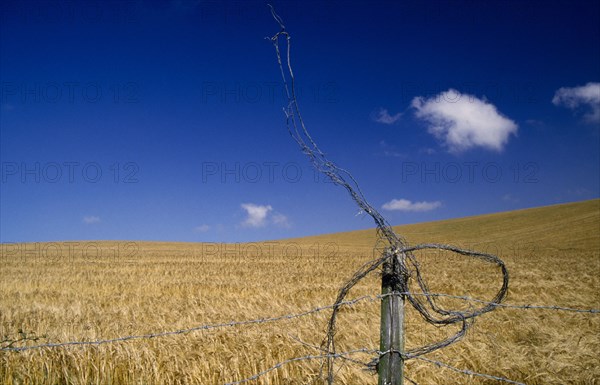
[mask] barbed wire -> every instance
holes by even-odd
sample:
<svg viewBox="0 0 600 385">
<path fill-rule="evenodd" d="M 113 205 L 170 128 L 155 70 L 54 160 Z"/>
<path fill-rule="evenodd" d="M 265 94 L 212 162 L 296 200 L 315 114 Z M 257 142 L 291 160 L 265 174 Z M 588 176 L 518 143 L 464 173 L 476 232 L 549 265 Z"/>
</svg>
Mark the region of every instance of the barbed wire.
<svg viewBox="0 0 600 385">
<path fill-rule="evenodd" d="M 328 353 L 317 355 L 307 355 L 293 358 L 282 361 L 260 372 L 240 380 L 226 383 L 225 385 L 237 385 L 256 380 L 265 375 L 275 370 L 293 362 L 331 358 L 340 358 L 350 362 L 364 366 L 369 370 L 373 370 L 372 364 L 349 358 L 348 356 L 359 353 L 376 354 L 378 359 L 392 351 L 381 352 L 373 349 L 363 348 L 343 352 L 333 353 Z M 430 359 L 423 357 L 415 357 L 416 359 L 433 364 L 439 367 L 445 368 L 461 374 L 483 378 L 516 385 L 527 385 L 527 384 L 509 379 L 505 377 L 498 376 L 481 373 L 465 369 L 461 369 L 439 361 Z M 323 352 L 323 348 L 315 345 L 309 344 L 294 337 L 294 339 L 304 345 Z M 405 376 L 405 379 L 414 385 L 418 385 L 417 382 Z"/>
<path fill-rule="evenodd" d="M 350 362 L 364 366 L 369 370 L 375 370 L 371 363 L 366 363 L 356 360 L 348 358 L 347 356 L 358 353 L 368 353 L 377 355 L 377 359 L 391 352 L 392 351 L 381 352 L 372 349 L 362 348 L 340 353 L 333 353 L 317 355 L 307 355 L 286 360 L 278 363 L 262 371 L 244 379 L 233 382 L 226 383 L 225 385 L 237 385 L 258 379 L 264 375 L 285 365 L 294 362 L 308 360 L 331 358 L 340 358 Z M 461 374 L 483 378 L 516 385 L 527 385 L 527 384 L 509 379 L 505 377 L 497 376 L 475 372 L 467 369 L 460 369 L 445 363 L 423 357 L 415 357 L 416 359 L 436 365 L 436 366 L 446 368 Z M 322 351 L 323 348 L 315 345 L 309 344 L 296 338 L 293 338 L 297 341 L 306 346 Z M 405 375 L 405 379 L 413 385 L 418 385 L 418 383 Z"/>
<path fill-rule="evenodd" d="M 271 367 L 251 376 L 238 381 L 226 383 L 225 385 L 238 385 L 247 382 L 251 381 L 256 380 L 264 375 L 285 365 L 294 362 L 309 360 L 323 359 L 330 358 L 347 358 L 346 356 L 359 353 L 372 353 L 377 351 L 370 349 L 363 348 L 361 349 L 357 349 L 345 352 L 332 353 L 317 355 L 310 355 L 299 357 L 289 359 L 278 363 L 272 366 Z"/>
<path fill-rule="evenodd" d="M 0 351 L 21 351 L 45 348 L 54 348 L 70 346 L 100 345 L 112 343 L 123 342 L 139 339 L 149 339 L 191 333 L 191 332 L 232 327 L 275 322 L 295 319 L 343 306 L 353 306 L 362 302 L 374 302 L 390 296 L 401 296 L 407 294 L 400 292 L 395 292 L 386 294 L 369 296 L 369 295 L 358 297 L 354 299 L 341 302 L 337 304 L 315 307 L 305 311 L 270 317 L 259 318 L 255 319 L 222 323 L 200 325 L 191 328 L 136 335 L 132 335 L 109 339 L 105 339 L 90 341 L 74 341 L 42 344 L 18 347 L 10 346 L 1 347 Z M 520 305 L 490 302 L 466 296 L 460 296 L 442 293 L 412 293 L 412 295 L 419 296 L 444 297 L 466 301 L 483 303 L 493 306 L 512 309 L 531 310 L 547 310 L 594 314 L 600 314 L 600 309 L 582 309 L 549 305 Z M 409 354 L 405 354 L 406 359 L 414 358 Z M 18 340 L 9 342 L 20 342 Z"/>
<path fill-rule="evenodd" d="M 503 261 L 495 255 L 462 249 L 454 246 L 441 244 L 425 244 L 410 246 L 404 238 L 396 233 L 387 221 L 366 199 L 352 174 L 328 159 L 309 134 L 300 113 L 295 88 L 295 79 L 290 60 L 291 38 L 282 20 L 271 6 L 272 15 L 282 29 L 270 39 L 275 48 L 289 104 L 284 110 L 288 132 L 308 157 L 315 168 L 331 179 L 334 184 L 344 187 L 361 210 L 372 217 L 377 227 L 377 250 L 381 243 L 387 243 L 381 250 L 381 257 L 364 264 L 340 289 L 334 304 L 315 308 L 302 312 L 271 317 L 196 326 L 191 328 L 91 341 L 74 341 L 14 347 L 12 340 L 10 346 L 0 348 L 0 351 L 20 352 L 34 349 L 97 345 L 185 334 L 197 331 L 282 321 L 303 317 L 331 309 L 333 313 L 329 319 L 327 335 L 321 346 L 312 345 L 296 339 L 300 343 L 318 350 L 323 353 L 290 358 L 248 377 L 225 385 L 238 385 L 255 380 L 290 363 L 312 360 L 327 360 L 328 384 L 333 384 L 334 359 L 341 359 L 373 370 L 385 355 L 400 354 L 404 361 L 416 359 L 462 374 L 519 385 L 526 384 L 505 378 L 457 368 L 422 356 L 456 342 L 465 335 L 474 318 L 497 308 L 532 309 L 566 311 L 582 313 L 599 314 L 600 310 L 540 305 L 512 305 L 502 303 L 508 292 L 508 271 Z M 342 306 L 354 306 L 360 302 L 380 300 L 388 296 L 403 296 L 428 323 L 439 325 L 460 324 L 461 328 L 457 333 L 445 340 L 404 352 L 394 350 L 380 351 L 364 348 L 340 352 L 336 352 L 335 339 L 337 314 Z M 500 268 L 502 273 L 502 284 L 492 300 L 488 301 L 462 296 L 430 292 L 413 252 L 427 249 L 445 250 L 493 264 Z M 383 274 L 388 274 L 401 290 L 392 293 L 374 296 L 363 296 L 353 300 L 345 300 L 351 289 L 370 273 L 383 267 Z M 450 298 L 483 304 L 481 308 L 466 310 L 446 310 L 434 301 L 439 297 Z M 286 65 L 290 83 L 288 84 L 279 46 L 279 37 L 284 37 L 286 42 Z M 373 361 L 366 363 L 349 357 L 361 353 L 377 355 Z M 422 292 L 413 292 L 409 287 L 409 279 L 413 279 Z M 413 385 L 417 382 L 407 378 Z"/>
<path fill-rule="evenodd" d="M 288 334 L 289 337 L 300 344 L 305 346 L 316 350 L 319 351 L 325 352 L 325 349 L 320 346 L 314 345 L 301 340 L 296 336 L 295 336 Z M 364 362 L 353 359 L 346 357 L 339 357 L 346 361 L 348 361 L 357 364 L 363 365 L 368 367 L 369 365 L 370 364 Z"/>
<path fill-rule="evenodd" d="M 340 289 L 334 304 L 338 305 L 343 301 L 353 287 L 370 273 L 382 267 L 383 274 L 382 282 L 387 282 L 393 291 L 401 291 L 410 303 L 428 323 L 441 326 L 461 324 L 460 330 L 450 338 L 413 350 L 412 355 L 422 355 L 445 347 L 461 339 L 472 324 L 473 319 L 485 313 L 495 310 L 495 306 L 486 304 L 482 307 L 469 311 L 448 310 L 441 307 L 435 302 L 435 297 L 426 296 L 424 300 L 411 294 L 409 283 L 410 278 L 415 281 L 423 293 L 430 293 L 428 285 L 420 270 L 420 265 L 412 251 L 435 248 L 449 251 L 498 266 L 502 273 L 502 284 L 491 302 L 501 303 L 508 292 L 509 275 L 506 266 L 502 260 L 494 255 L 467 250 L 447 245 L 433 245 L 427 244 L 410 247 L 405 239 L 396 233 L 387 221 L 366 199 L 353 175 L 330 160 L 318 146 L 308 131 L 301 114 L 295 88 L 295 77 L 291 62 L 291 36 L 287 31 L 282 19 L 269 4 L 273 19 L 279 24 L 280 31 L 268 39 L 274 46 L 278 64 L 287 97 L 288 105 L 283 109 L 286 119 L 286 128 L 291 136 L 316 169 L 330 179 L 332 183 L 345 189 L 361 211 L 372 217 L 377 227 L 377 240 L 375 249 L 381 249 L 381 258 L 365 263 Z M 331 355 L 326 360 L 328 384 L 332 385 L 334 381 L 335 339 L 337 315 L 339 306 L 335 306 L 329 321 L 326 336 L 322 344 Z M 280 39 L 285 40 L 285 65 L 280 47 Z"/>
<path fill-rule="evenodd" d="M 395 292 L 390 294 L 371 296 L 364 296 L 338 304 L 316 307 L 306 311 L 273 317 L 223 323 L 203 325 L 186 329 L 141 335 L 128 336 L 111 339 L 91 341 L 75 341 L 60 343 L 53 343 L 19 347 L 5 347 L 0 350 L 16 352 L 45 348 L 53 348 L 71 346 L 97 345 L 120 342 L 138 339 L 148 339 L 181 334 L 185 334 L 196 331 L 224 328 L 281 321 L 295 319 L 331 309 L 337 306 L 354 306 L 361 302 L 372 302 L 380 300 L 388 296 L 398 296 L 406 294 Z M 328 353 L 325 348 L 304 342 L 298 338 L 290 335 L 291 338 L 305 346 L 324 352 L 323 354 L 295 357 L 278 363 L 260 372 L 241 380 L 227 383 L 226 385 L 237 385 L 256 380 L 269 373 L 290 363 L 309 360 L 342 359 L 348 362 L 360 365 L 371 371 L 375 370 L 379 360 L 383 355 L 395 353 L 391 351 L 381 352 L 371 349 L 363 348 L 342 352 Z M 425 295 L 436 297 L 445 297 L 467 301 L 482 302 L 490 305 L 523 310 L 549 310 L 596 314 L 600 314 L 600 309 L 581 309 L 541 305 L 517 305 L 493 303 L 466 296 L 460 296 L 441 293 L 419 293 Z M 395 352 L 402 355 L 405 361 L 413 359 L 424 361 L 462 374 L 484 378 L 517 385 L 527 385 L 504 377 L 480 373 L 465 369 L 460 369 L 439 361 L 426 358 L 408 351 L 409 352 Z M 376 355 L 374 359 L 367 363 L 348 357 L 358 353 L 368 353 Z M 419 385 L 413 380 L 405 375 L 406 380 L 414 385 Z"/>
<path fill-rule="evenodd" d="M 138 335 L 132 335 L 110 339 L 106 339 L 91 341 L 74 341 L 58 343 L 51 343 L 19 347 L 1 347 L 0 351 L 21 351 L 45 348 L 52 348 L 72 346 L 99 345 L 141 339 L 148 339 L 175 335 L 186 334 L 196 331 L 225 328 L 255 324 L 270 323 L 274 322 L 299 318 L 330 309 L 337 305 L 328 305 L 326 306 L 316 307 L 309 310 L 298 313 L 294 313 L 271 317 L 240 321 L 233 321 L 225 323 L 209 324 L 183 329 Z M 355 299 L 343 302 L 342 306 L 350 306 L 363 301 L 375 301 L 379 299 L 378 296 L 363 296 Z"/>
<path fill-rule="evenodd" d="M 529 304 L 523 305 L 517 305 L 511 304 L 490 302 L 466 296 L 451 295 L 440 293 L 412 293 L 412 295 L 421 296 L 442 297 L 455 299 L 492 305 L 496 307 L 516 309 L 533 310 L 537 309 L 540 310 L 551 310 L 582 313 L 600 314 L 600 309 L 584 309 L 569 307 L 564 307 L 556 305 L 533 305 Z"/>
<path fill-rule="evenodd" d="M 334 184 L 345 188 L 360 210 L 373 218 L 377 228 L 377 240 L 375 249 L 381 251 L 381 257 L 364 264 L 339 290 L 329 322 L 326 337 L 321 345 L 321 349 L 329 353 L 326 363 L 328 384 L 332 385 L 334 380 L 333 369 L 336 349 L 335 341 L 337 313 L 340 305 L 354 286 L 373 271 L 382 270 L 382 282 L 388 282 L 393 291 L 399 292 L 428 323 L 441 326 L 456 324 L 461 325 L 460 330 L 449 338 L 405 352 L 399 352 L 405 360 L 426 354 L 453 344 L 464 336 L 476 317 L 501 307 L 527 309 L 546 309 L 570 311 L 585 313 L 598 313 L 595 309 L 587 310 L 555 306 L 515 305 L 502 305 L 508 293 L 509 275 L 505 263 L 495 255 L 468 250 L 449 245 L 437 244 L 422 244 L 410 247 L 405 239 L 396 233 L 383 216 L 367 201 L 354 177 L 348 171 L 337 166 L 317 145 L 308 131 L 301 114 L 295 89 L 295 77 L 291 62 L 291 38 L 282 19 L 269 4 L 272 16 L 279 26 L 280 31 L 268 39 L 273 44 L 287 97 L 288 104 L 284 109 L 287 131 L 307 156 L 316 170 L 328 177 Z M 502 277 L 502 284 L 491 301 L 475 299 L 464 296 L 440 295 L 432 295 L 425 279 L 421 273 L 420 266 L 413 252 L 426 249 L 437 249 L 451 252 L 495 265 L 501 269 Z M 454 298 L 481 304 L 482 307 L 467 310 L 445 309 L 434 300 L 440 297 Z M 415 281 L 421 292 L 413 292 L 410 287 L 409 280 Z M 285 56 L 280 47 L 280 38 L 285 42 Z"/>
<path fill-rule="evenodd" d="M 459 373 L 467 375 L 480 377 L 484 378 L 512 384 L 519 385 L 527 385 L 527 384 L 508 379 L 508 378 L 491 375 L 485 374 L 480 373 L 465 369 L 460 369 L 439 361 L 434 360 L 423 357 L 414 357 L 418 360 L 430 363 L 440 367 L 446 368 Z"/>
</svg>

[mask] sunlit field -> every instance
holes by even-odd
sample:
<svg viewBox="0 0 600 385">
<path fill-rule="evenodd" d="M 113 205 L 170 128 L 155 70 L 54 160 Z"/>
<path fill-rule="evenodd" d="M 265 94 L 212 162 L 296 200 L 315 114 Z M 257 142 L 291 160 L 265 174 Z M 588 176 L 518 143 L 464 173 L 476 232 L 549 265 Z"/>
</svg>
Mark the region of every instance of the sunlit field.
<svg viewBox="0 0 600 385">
<path fill-rule="evenodd" d="M 365 262 L 378 256 L 373 250 L 376 238 L 372 230 L 270 242 L 238 245 L 147 242 L 59 242 L 52 244 L 3 244 L 0 268 L 0 329 L 3 348 L 73 341 L 93 341 L 295 314 L 334 303 L 338 288 Z M 49 347 L 18 352 L 0 351 L 0 377 L 5 384 L 222 384 L 243 380 L 288 359 L 323 353 L 314 347 L 324 340 L 330 309 L 300 317 L 275 321 L 218 327 L 181 334 L 87 346 Z M 412 244 L 423 242 L 447 243 L 499 255 L 507 264 L 511 278 L 507 304 L 553 305 L 581 309 L 600 308 L 600 200 L 394 228 Z M 505 378 L 531 385 L 600 384 L 600 315 L 552 310 L 499 308 L 480 317 L 463 340 L 426 357 L 458 368 Z M 433 292 L 491 299 L 501 283 L 499 269 L 447 253 L 423 252 L 418 255 Z M 338 352 L 379 348 L 379 301 L 365 300 L 341 309 L 336 338 Z M 406 376 L 420 385 L 496 384 L 496 381 L 462 374 L 415 359 L 406 363 Z M 326 384 L 324 377 L 319 377 L 322 361 L 315 359 L 288 363 L 247 384 Z M 440 328 L 429 326 L 407 305 L 406 342 L 407 349 L 436 341 L 456 331 L 456 327 Z M 336 359 L 336 384 L 377 384 L 377 376 L 359 364 Z M 380 294 L 380 275 L 374 273 L 351 291 L 349 299 Z M 359 353 L 348 357 L 367 363 L 375 357 L 371 354 Z M 468 304 L 457 299 L 439 302 L 464 309 Z"/>
</svg>

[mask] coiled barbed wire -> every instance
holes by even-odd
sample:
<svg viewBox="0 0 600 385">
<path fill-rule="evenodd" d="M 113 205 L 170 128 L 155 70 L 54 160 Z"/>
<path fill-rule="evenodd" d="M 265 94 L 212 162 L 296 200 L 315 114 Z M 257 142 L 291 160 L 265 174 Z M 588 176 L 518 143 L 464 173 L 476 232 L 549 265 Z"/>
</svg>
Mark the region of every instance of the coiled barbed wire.
<svg viewBox="0 0 600 385">
<path fill-rule="evenodd" d="M 470 311 L 461 311 L 444 309 L 437 304 L 434 296 L 430 296 L 427 282 L 421 273 L 419 264 L 412 251 L 431 249 L 445 250 L 496 265 L 502 270 L 502 285 L 490 303 L 501 303 L 507 295 L 509 280 L 508 271 L 503 261 L 494 255 L 467 250 L 448 245 L 424 244 L 411 247 L 405 239 L 396 233 L 387 221 L 365 198 L 356 180 L 349 171 L 339 167 L 324 154 L 309 133 L 300 112 L 295 87 L 295 78 L 291 62 L 291 36 L 287 31 L 284 23 L 273 7 L 269 5 L 273 17 L 280 27 L 280 31 L 268 39 L 274 45 L 288 103 L 283 110 L 286 117 L 286 125 L 288 132 L 311 162 L 314 168 L 326 176 L 335 184 L 344 188 L 361 210 L 373 218 L 377 229 L 377 238 L 376 249 L 382 249 L 381 257 L 365 264 L 342 286 L 337 295 L 327 329 L 327 334 L 322 346 L 326 352 L 327 379 L 329 384 L 333 384 L 334 377 L 333 369 L 336 349 L 335 344 L 336 323 L 339 307 L 351 289 L 361 280 L 373 271 L 385 265 L 383 274 L 393 281 L 394 285 L 429 324 L 444 325 L 460 324 L 460 330 L 446 340 L 400 353 L 405 360 L 426 354 L 454 343 L 464 336 L 475 317 L 495 309 L 496 305 L 488 304 Z M 409 286 L 412 279 L 418 286 L 422 295 L 414 295 Z M 280 38 L 285 38 L 285 66 L 283 61 L 280 46 Z"/>
</svg>

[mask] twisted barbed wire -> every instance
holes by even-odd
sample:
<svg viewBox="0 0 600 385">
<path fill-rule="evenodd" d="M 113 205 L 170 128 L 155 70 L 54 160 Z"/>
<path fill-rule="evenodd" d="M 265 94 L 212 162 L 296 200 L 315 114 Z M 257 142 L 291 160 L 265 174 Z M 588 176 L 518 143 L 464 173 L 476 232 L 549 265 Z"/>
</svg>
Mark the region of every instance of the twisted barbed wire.
<svg viewBox="0 0 600 385">
<path fill-rule="evenodd" d="M 335 357 L 335 345 L 336 323 L 339 306 L 352 288 L 367 275 L 383 265 L 383 273 L 403 295 L 426 321 L 435 325 L 461 324 L 460 330 L 453 336 L 445 340 L 415 349 L 407 354 L 414 356 L 422 355 L 444 347 L 457 341 L 465 335 L 466 331 L 472 323 L 472 319 L 497 308 L 487 303 L 483 307 L 470 311 L 448 310 L 440 307 L 432 296 L 419 297 L 412 294 L 409 281 L 414 280 L 424 295 L 430 292 L 413 251 L 434 248 L 449 251 L 497 265 L 502 270 L 502 285 L 491 302 L 501 303 L 507 295 L 509 278 L 507 269 L 503 261 L 494 255 L 461 249 L 453 246 L 427 244 L 410 247 L 405 239 L 396 233 L 388 222 L 373 206 L 369 204 L 352 174 L 329 160 L 310 135 L 302 118 L 295 90 L 295 78 L 291 62 L 291 36 L 286 30 L 285 23 L 270 4 L 271 15 L 280 27 L 280 31 L 268 39 L 274 45 L 288 104 L 283 110 L 286 117 L 286 126 L 289 133 L 312 163 L 313 167 L 331 180 L 334 184 L 345 188 L 360 210 L 372 217 L 377 227 L 377 239 L 376 248 L 383 244 L 381 257 L 362 266 L 339 290 L 328 325 L 327 335 L 322 345 L 326 348 L 329 354 L 326 360 L 328 384 L 332 385 L 334 380 L 333 368 Z M 286 44 L 285 71 L 280 46 L 280 38 L 284 38 Z"/>
<path fill-rule="evenodd" d="M 543 309 L 598 314 L 600 310 L 594 309 L 588 310 L 556 306 L 503 304 L 508 288 L 508 272 L 503 261 L 494 255 L 467 250 L 448 245 L 434 244 L 423 244 L 410 247 L 405 239 L 394 232 L 390 224 L 366 200 L 357 182 L 351 174 L 328 159 L 309 134 L 300 113 L 295 90 L 295 81 L 290 59 L 291 38 L 281 19 L 271 6 L 272 15 L 281 27 L 281 31 L 269 39 L 273 42 L 288 98 L 288 106 L 284 109 L 288 131 L 311 161 L 314 167 L 331 179 L 333 183 L 344 187 L 361 210 L 372 217 L 377 227 L 377 249 L 381 246 L 382 256 L 363 265 L 340 290 L 334 304 L 315 308 L 299 313 L 259 319 L 204 325 L 186 329 L 92 341 L 76 341 L 29 346 L 0 348 L 1 351 L 23 351 L 33 349 L 88 345 L 96 345 L 190 333 L 196 331 L 273 322 L 297 318 L 332 309 L 332 314 L 329 320 L 326 341 L 319 347 L 311 345 L 324 353 L 292 358 L 281 362 L 248 378 L 227 384 L 236 385 L 255 380 L 287 364 L 307 360 L 327 360 L 329 384 L 333 384 L 333 365 L 335 358 L 372 368 L 373 363 L 365 363 L 348 357 L 354 354 L 363 353 L 376 354 L 375 364 L 383 356 L 393 353 L 400 353 L 405 360 L 417 359 L 464 374 L 520 385 L 525 384 L 501 377 L 478 373 L 468 370 L 456 368 L 421 356 L 458 341 L 466 332 L 473 318 L 500 307 L 522 309 Z M 461 328 L 455 335 L 443 341 L 404 352 L 389 351 L 381 352 L 366 348 L 336 353 L 335 345 L 336 317 L 341 306 L 352 306 L 366 300 L 379 300 L 389 295 L 402 296 L 407 299 L 427 322 L 439 325 L 459 324 Z M 419 264 L 412 252 L 427 249 L 435 249 L 449 251 L 496 265 L 502 270 L 502 285 L 492 300 L 488 301 L 462 296 L 431 293 L 425 280 L 420 271 Z M 384 263 L 390 263 L 392 267 L 390 272 L 401 284 L 401 290 L 385 295 L 365 296 L 349 301 L 345 299 L 350 290 L 369 273 L 380 268 Z M 438 297 L 453 298 L 483 304 L 481 308 L 467 311 L 445 310 L 434 301 Z M 288 86 L 279 48 L 279 37 L 285 37 L 287 44 L 286 65 L 290 82 Z M 421 292 L 412 291 L 409 287 L 409 279 L 416 283 Z"/>
</svg>

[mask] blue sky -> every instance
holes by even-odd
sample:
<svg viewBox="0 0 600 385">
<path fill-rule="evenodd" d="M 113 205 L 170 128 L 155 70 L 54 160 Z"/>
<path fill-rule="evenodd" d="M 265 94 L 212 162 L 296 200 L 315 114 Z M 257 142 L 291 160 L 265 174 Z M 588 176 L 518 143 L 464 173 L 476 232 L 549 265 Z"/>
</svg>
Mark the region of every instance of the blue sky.
<svg viewBox="0 0 600 385">
<path fill-rule="evenodd" d="M 237 242 L 286 238 L 374 227 L 372 220 L 359 213 L 346 192 L 316 175 L 285 129 L 282 86 L 273 46 L 265 39 L 279 30 L 264 1 L 7 1 L 0 4 L 0 98 L 1 152 L 0 241 L 139 240 Z M 600 194 L 600 6 L 598 2 L 518 1 L 344 1 L 308 2 L 272 1 L 293 37 L 292 56 L 303 116 L 314 139 L 334 162 L 353 173 L 369 201 L 394 225 L 458 217 L 597 198 Z"/>
</svg>

